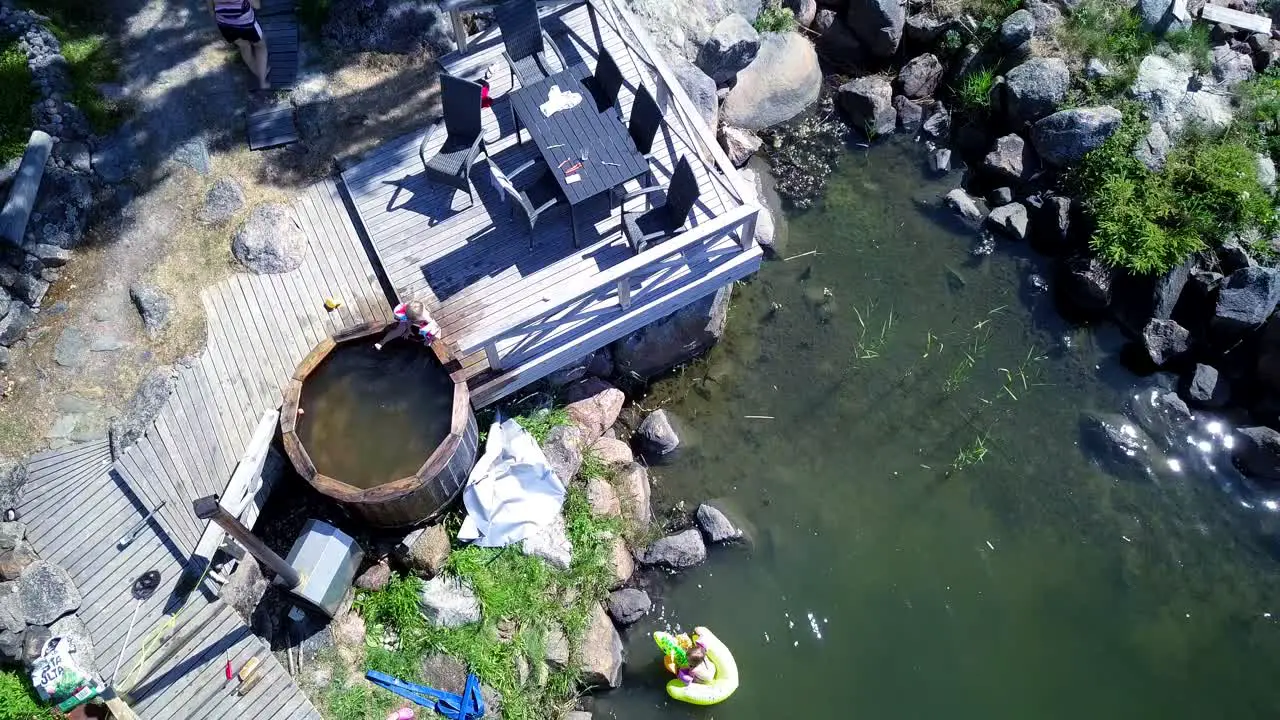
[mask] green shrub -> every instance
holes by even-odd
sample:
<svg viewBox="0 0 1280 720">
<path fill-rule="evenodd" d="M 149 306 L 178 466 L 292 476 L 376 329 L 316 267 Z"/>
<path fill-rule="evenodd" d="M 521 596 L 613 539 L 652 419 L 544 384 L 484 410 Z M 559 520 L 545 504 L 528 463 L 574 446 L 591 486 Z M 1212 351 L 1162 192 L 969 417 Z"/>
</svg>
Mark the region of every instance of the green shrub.
<svg viewBox="0 0 1280 720">
<path fill-rule="evenodd" d="M 1189 137 L 1169 153 L 1162 172 L 1150 172 L 1131 152 L 1147 128 L 1137 114 L 1129 111 L 1122 128 L 1099 149 L 1087 155 L 1071 177 L 1098 226 L 1090 245 L 1109 264 L 1143 274 L 1162 273 L 1183 262 L 1191 254 L 1221 240 L 1229 234 L 1254 225 L 1268 231 L 1276 224 L 1270 199 L 1258 183 L 1254 151 L 1237 139 Z"/>
<path fill-rule="evenodd" d="M 121 105 L 103 98 L 97 87 L 99 84 L 115 82 L 119 79 L 119 61 L 116 46 L 101 34 L 85 34 L 53 25 L 52 30 L 59 39 L 67 65 L 72 87 L 69 98 L 85 115 L 95 133 L 106 134 L 118 127 L 126 111 Z"/>
<path fill-rule="evenodd" d="M 52 720 L 53 713 L 39 704 L 32 688 L 27 680 L 16 672 L 0 671 L 0 720 Z"/>
<path fill-rule="evenodd" d="M 780 0 L 769 0 L 761 10 L 753 25 L 757 32 L 763 33 L 768 32 L 788 32 L 796 29 L 797 23 L 793 11 L 789 8 L 783 7 Z"/>
<path fill-rule="evenodd" d="M 524 430 L 530 433 L 539 444 L 544 442 L 552 429 L 569 423 L 570 419 L 567 412 L 562 408 L 540 410 L 526 415 L 521 415 L 514 418 Z"/>
<path fill-rule="evenodd" d="M 0 163 L 21 155 L 25 149 L 32 128 L 31 106 L 38 98 L 30 84 L 31 76 L 27 66 L 25 53 L 18 47 L 16 40 L 0 45 L 0 87 L 4 87 L 4 92 L 0 92 Z"/>
<path fill-rule="evenodd" d="M 1244 108 L 1241 114 L 1245 129 L 1254 136 L 1260 151 L 1266 152 L 1275 160 L 1280 157 L 1280 68 L 1269 68 L 1266 72 L 1241 85 L 1238 91 Z"/>
<path fill-rule="evenodd" d="M 995 74 L 991 69 L 981 68 L 964 75 L 953 90 L 957 101 L 961 109 L 972 114 L 985 114 L 989 108 L 990 102 L 990 93 L 993 85 Z"/>
</svg>

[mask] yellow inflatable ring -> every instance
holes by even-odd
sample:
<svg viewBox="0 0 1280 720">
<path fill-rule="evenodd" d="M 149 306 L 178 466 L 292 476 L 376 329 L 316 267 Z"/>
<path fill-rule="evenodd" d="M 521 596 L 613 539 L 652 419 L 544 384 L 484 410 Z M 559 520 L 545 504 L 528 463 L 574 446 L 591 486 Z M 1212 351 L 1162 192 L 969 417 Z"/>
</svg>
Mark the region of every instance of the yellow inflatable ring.
<svg viewBox="0 0 1280 720">
<path fill-rule="evenodd" d="M 669 681 L 666 686 L 668 695 L 675 700 L 702 706 L 712 705 L 722 702 L 735 692 L 739 684 L 739 677 L 735 659 L 727 647 L 710 631 L 704 627 L 697 627 L 694 631 L 697 639 L 706 649 L 708 659 L 714 664 L 716 671 L 714 680 L 709 684 L 696 683 L 686 684 L 677 678 Z"/>
</svg>

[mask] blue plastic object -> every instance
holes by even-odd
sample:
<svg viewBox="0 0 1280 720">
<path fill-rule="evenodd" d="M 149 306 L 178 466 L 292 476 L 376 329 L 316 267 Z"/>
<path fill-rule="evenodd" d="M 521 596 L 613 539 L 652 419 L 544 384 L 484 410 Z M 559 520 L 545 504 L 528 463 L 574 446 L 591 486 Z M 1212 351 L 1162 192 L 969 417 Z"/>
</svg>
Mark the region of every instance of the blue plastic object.
<svg viewBox="0 0 1280 720">
<path fill-rule="evenodd" d="M 420 705 L 434 710 L 449 720 L 477 720 L 484 717 L 485 707 L 480 691 L 478 678 L 473 674 L 468 675 L 462 696 L 421 685 L 406 682 L 381 672 L 369 670 L 365 676 L 373 683 L 389 691 Z"/>
</svg>

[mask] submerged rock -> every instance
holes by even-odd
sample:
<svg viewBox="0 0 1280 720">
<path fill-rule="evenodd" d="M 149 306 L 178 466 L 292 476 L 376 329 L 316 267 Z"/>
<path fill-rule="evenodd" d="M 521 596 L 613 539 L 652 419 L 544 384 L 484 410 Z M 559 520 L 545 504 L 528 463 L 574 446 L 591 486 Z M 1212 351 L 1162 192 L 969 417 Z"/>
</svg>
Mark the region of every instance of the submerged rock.
<svg viewBox="0 0 1280 720">
<path fill-rule="evenodd" d="M 697 508 L 696 517 L 699 527 L 710 542 L 717 543 L 740 539 L 743 535 L 742 531 L 733 524 L 723 512 L 713 506 L 703 503 Z"/>
<path fill-rule="evenodd" d="M 1197 364 L 1186 384 L 1186 393 L 1189 401 L 1197 407 L 1216 408 L 1226 405 L 1230 397 L 1229 384 L 1220 375 L 1217 369 L 1209 365 Z"/>
<path fill-rule="evenodd" d="M 637 621 L 649 612 L 652 606 L 652 602 L 647 593 L 642 590 L 633 588 L 624 588 L 610 593 L 608 600 L 608 612 L 619 625 L 629 625 Z"/>
<path fill-rule="evenodd" d="M 944 197 L 944 203 L 955 211 L 967 222 L 976 224 L 982 221 L 983 215 L 976 202 L 967 192 L 960 188 L 956 188 L 947 193 Z"/>
<path fill-rule="evenodd" d="M 1233 453 L 1236 463 L 1246 475 L 1260 479 L 1273 481 L 1280 480 L 1280 432 L 1264 426 L 1237 428 Z"/>
<path fill-rule="evenodd" d="M 582 640 L 580 656 L 580 681 L 584 686 L 615 688 L 620 685 L 624 650 L 622 640 L 609 616 L 601 605 L 597 604 L 592 611 L 585 635 Z"/>
<path fill-rule="evenodd" d="M 1081 448 L 1097 462 L 1108 470 L 1122 475 L 1132 473 L 1147 474 L 1150 466 L 1151 441 L 1136 425 L 1121 417 L 1108 417 L 1086 413 L 1081 419 Z"/>
<path fill-rule="evenodd" d="M 636 558 L 642 565 L 656 565 L 675 570 L 693 567 L 705 561 L 707 557 L 706 547 L 701 534 L 697 529 L 690 529 L 682 532 L 662 538 L 636 553 Z"/>
<path fill-rule="evenodd" d="M 680 438 L 670 416 L 665 410 L 659 409 L 649 414 L 641 423 L 637 431 L 636 436 L 645 454 L 655 459 L 663 458 L 675 452 L 680 446 Z"/>
<path fill-rule="evenodd" d="M 1154 366 L 1160 367 L 1173 360 L 1185 355 L 1190 350 L 1190 332 L 1172 320 L 1164 319 L 1151 319 L 1143 330 L 1142 337 L 1143 345 Z"/>
</svg>

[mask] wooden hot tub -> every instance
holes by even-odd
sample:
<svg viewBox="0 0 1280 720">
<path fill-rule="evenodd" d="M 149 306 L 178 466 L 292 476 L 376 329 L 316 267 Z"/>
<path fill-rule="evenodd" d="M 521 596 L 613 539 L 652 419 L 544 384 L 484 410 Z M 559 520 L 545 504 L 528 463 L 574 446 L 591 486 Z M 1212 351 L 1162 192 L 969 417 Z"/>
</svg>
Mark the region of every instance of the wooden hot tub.
<svg viewBox="0 0 1280 720">
<path fill-rule="evenodd" d="M 371 525 L 387 528 L 408 526 L 435 518 L 457 498 L 477 457 L 478 430 L 466 383 L 459 376 L 451 378 L 434 353 L 405 339 L 395 340 L 377 353 L 371 347 L 391 326 L 379 323 L 356 326 L 320 342 L 299 364 L 285 392 L 280 421 L 284 447 L 296 470 L 318 491 L 343 503 Z M 431 405 L 429 422 L 411 417 L 423 405 Z M 328 390 L 337 386 L 330 376 L 341 378 L 340 392 Z M 340 399 L 322 403 L 316 393 Z"/>
</svg>

